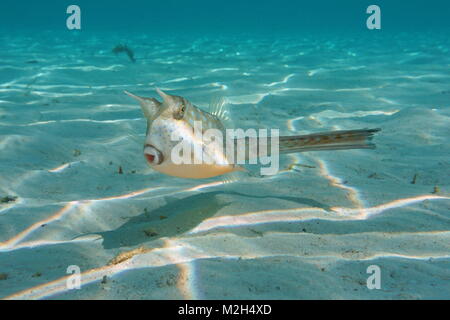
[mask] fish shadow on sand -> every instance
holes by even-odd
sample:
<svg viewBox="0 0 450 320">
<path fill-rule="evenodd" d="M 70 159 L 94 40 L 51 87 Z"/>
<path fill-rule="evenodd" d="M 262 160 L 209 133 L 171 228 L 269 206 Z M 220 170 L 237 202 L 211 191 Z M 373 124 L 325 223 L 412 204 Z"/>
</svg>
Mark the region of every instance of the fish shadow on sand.
<svg viewBox="0 0 450 320">
<path fill-rule="evenodd" d="M 218 195 L 236 195 L 241 197 L 260 198 L 266 198 L 262 196 L 255 196 L 236 192 L 218 191 L 197 194 L 183 198 L 167 197 L 167 204 L 154 210 L 142 213 L 141 215 L 131 218 L 124 224 L 117 229 L 103 232 L 94 232 L 103 238 L 103 245 L 104 249 L 110 249 L 124 247 L 131 247 L 157 240 L 163 237 L 174 237 L 185 233 L 193 229 L 203 221 L 213 216 L 221 209 L 231 204 L 231 202 L 226 200 L 220 199 Z M 305 205 L 319 207 L 326 210 L 328 207 L 311 199 L 279 196 L 272 196 L 272 197 L 295 202 Z"/>
<path fill-rule="evenodd" d="M 183 198 L 165 197 L 168 203 L 152 211 L 145 212 L 138 216 L 129 219 L 125 224 L 114 230 L 103 232 L 95 232 L 103 238 L 103 247 L 107 249 L 123 247 L 134 246 L 147 242 L 156 240 L 162 237 L 173 237 L 184 233 L 194 228 L 204 220 L 215 215 L 221 209 L 231 203 L 218 199 L 217 195 L 223 192 L 209 192 L 197 194 Z"/>
</svg>

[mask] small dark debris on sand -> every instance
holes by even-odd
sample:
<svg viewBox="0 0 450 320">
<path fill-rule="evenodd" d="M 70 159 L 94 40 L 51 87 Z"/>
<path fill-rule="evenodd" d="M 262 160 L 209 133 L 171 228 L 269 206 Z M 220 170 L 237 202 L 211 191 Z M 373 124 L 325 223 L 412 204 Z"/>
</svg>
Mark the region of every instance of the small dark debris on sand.
<svg viewBox="0 0 450 320">
<path fill-rule="evenodd" d="M 147 229 L 145 230 L 144 231 L 145 235 L 148 237 L 154 237 L 158 235 L 159 234 L 152 229 Z"/>
<path fill-rule="evenodd" d="M 170 273 L 168 274 L 162 275 L 160 278 L 155 281 L 158 288 L 169 287 L 174 286 L 180 281 L 180 277 L 179 276 L 175 274 Z"/>
<path fill-rule="evenodd" d="M 6 203 L 13 202 L 18 198 L 15 196 L 8 196 L 10 195 L 2 197 L 0 199 L 0 203 Z"/>
<path fill-rule="evenodd" d="M 125 45 L 120 44 L 113 48 L 112 52 L 116 54 L 116 55 L 123 52 L 126 53 L 129 58 L 133 63 L 136 62 L 135 58 L 134 57 L 134 53 L 129 47 Z"/>
</svg>

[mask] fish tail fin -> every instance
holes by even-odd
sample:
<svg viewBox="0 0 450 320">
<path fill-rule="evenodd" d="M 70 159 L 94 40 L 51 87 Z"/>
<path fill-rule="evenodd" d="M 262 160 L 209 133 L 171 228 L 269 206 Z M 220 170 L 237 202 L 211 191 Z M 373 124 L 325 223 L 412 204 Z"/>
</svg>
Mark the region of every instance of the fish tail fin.
<svg viewBox="0 0 450 320">
<path fill-rule="evenodd" d="M 354 130 L 332 131 L 305 135 L 293 136 L 283 136 L 279 138 L 279 147 L 280 153 L 289 153 L 313 151 L 343 150 L 354 149 L 375 149 L 375 144 L 371 143 L 374 134 L 382 129 L 378 128 L 374 129 L 364 129 Z"/>
</svg>

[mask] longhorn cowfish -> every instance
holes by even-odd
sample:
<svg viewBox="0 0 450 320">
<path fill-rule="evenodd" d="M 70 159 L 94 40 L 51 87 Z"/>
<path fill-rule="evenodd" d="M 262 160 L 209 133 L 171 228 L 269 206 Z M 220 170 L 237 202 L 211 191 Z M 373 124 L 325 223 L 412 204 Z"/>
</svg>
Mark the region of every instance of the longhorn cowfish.
<svg viewBox="0 0 450 320">
<path fill-rule="evenodd" d="M 201 124 L 202 132 L 213 129 L 223 133 L 223 138 L 227 136 L 225 127 L 222 120 L 218 115 L 207 112 L 194 105 L 184 97 L 168 94 L 159 89 L 155 89 L 162 99 L 162 103 L 154 98 L 141 97 L 125 91 L 125 93 L 139 102 L 144 115 L 147 121 L 147 128 L 144 146 L 144 155 L 149 165 L 155 170 L 171 176 L 196 179 L 213 177 L 232 172 L 245 170 L 226 154 L 223 146 L 227 144 L 208 143 L 198 137 L 194 129 L 196 122 Z M 360 149 L 368 149 L 376 147 L 370 141 L 375 133 L 381 129 L 362 129 L 356 130 L 334 131 L 293 136 L 281 136 L 278 141 L 279 153 L 292 153 L 310 151 Z M 184 143 L 191 146 L 191 153 L 187 157 L 192 160 L 185 163 L 180 163 L 173 158 L 173 150 L 180 144 L 179 140 L 173 139 L 174 135 L 180 137 Z M 238 143 L 239 137 L 231 142 L 234 146 L 244 146 L 246 152 L 253 152 L 249 147 L 249 139 L 246 139 L 244 144 Z M 207 162 L 200 160 L 206 157 L 211 160 Z M 266 143 L 265 148 L 270 149 L 270 143 Z M 237 147 L 237 152 L 242 151 Z"/>
</svg>

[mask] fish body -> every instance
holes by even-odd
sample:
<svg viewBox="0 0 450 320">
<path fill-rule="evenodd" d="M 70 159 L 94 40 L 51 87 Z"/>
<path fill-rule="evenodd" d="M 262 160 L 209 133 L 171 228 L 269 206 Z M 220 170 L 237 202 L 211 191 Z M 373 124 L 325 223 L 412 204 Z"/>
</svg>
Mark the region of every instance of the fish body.
<svg viewBox="0 0 450 320">
<path fill-rule="evenodd" d="M 183 97 L 168 94 L 156 89 L 163 102 L 153 98 L 140 97 L 126 91 L 124 92 L 139 102 L 147 122 L 147 129 L 144 147 L 144 155 L 148 163 L 153 169 L 165 174 L 172 176 L 197 179 L 213 177 L 236 171 L 243 171 L 244 169 L 236 164 L 234 160 L 225 151 L 227 133 L 221 119 L 215 115 L 202 110 Z M 359 130 L 334 131 L 307 135 L 279 137 L 279 153 L 289 153 L 307 151 L 356 149 L 372 148 L 376 147 L 370 142 L 372 135 L 381 129 L 363 129 Z M 252 142 L 252 138 L 245 138 L 244 143 L 239 143 L 240 138 L 236 138 L 231 144 L 242 146 L 237 148 L 237 152 L 245 152 L 246 158 L 250 155 L 249 146 Z M 204 139 L 203 134 L 212 129 L 221 134 L 223 141 L 219 143 L 211 143 L 211 140 Z M 271 139 L 260 140 L 259 138 L 253 138 L 258 143 L 262 142 L 260 146 L 270 150 Z M 174 153 L 179 147 L 181 141 L 187 148 Z M 181 163 L 178 159 L 181 155 L 186 161 Z"/>
<path fill-rule="evenodd" d="M 168 175 L 185 178 L 208 178 L 235 171 L 242 171 L 243 169 L 228 160 L 222 148 L 218 148 L 216 144 L 207 143 L 196 135 L 194 128 L 196 122 L 201 124 L 201 132 L 211 129 L 219 130 L 225 137 L 225 128 L 218 117 L 200 109 L 182 97 L 167 94 L 158 89 L 156 90 L 163 99 L 160 103 L 156 99 L 139 97 L 127 92 L 126 93 L 139 101 L 147 121 L 147 131 L 144 149 L 144 154 L 150 166 L 154 169 Z M 191 153 L 188 157 L 190 161 L 180 164 L 173 160 L 173 151 L 181 141 L 173 138 L 180 137 L 186 144 L 191 146 Z M 205 163 L 204 157 L 210 157 L 212 163 Z M 201 152 L 194 152 L 195 148 Z"/>
<path fill-rule="evenodd" d="M 116 54 L 117 55 L 118 53 L 125 52 L 130 60 L 134 63 L 137 60 L 134 58 L 134 54 L 133 52 L 130 48 L 125 45 L 117 45 L 117 46 L 113 48 L 112 52 Z"/>
</svg>

